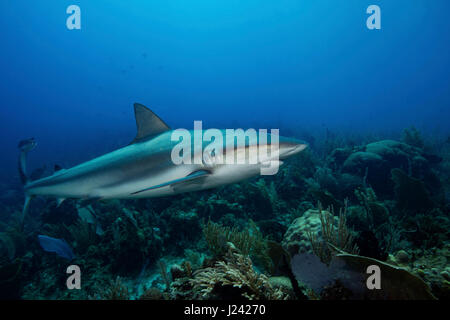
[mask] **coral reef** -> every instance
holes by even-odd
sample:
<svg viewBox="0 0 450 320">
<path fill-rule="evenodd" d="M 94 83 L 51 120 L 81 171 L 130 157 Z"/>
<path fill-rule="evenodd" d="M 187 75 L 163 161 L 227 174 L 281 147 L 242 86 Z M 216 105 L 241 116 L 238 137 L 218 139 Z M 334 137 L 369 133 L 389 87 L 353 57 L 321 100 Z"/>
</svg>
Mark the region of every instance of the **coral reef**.
<svg viewBox="0 0 450 320">
<path fill-rule="evenodd" d="M 235 228 L 223 227 L 209 220 L 203 228 L 205 239 L 211 252 L 217 257 L 223 256 L 227 251 L 227 244 L 232 243 L 244 255 L 251 255 L 255 260 L 259 262 L 268 270 L 271 268 L 271 261 L 267 254 L 268 247 L 267 243 L 267 239 L 265 239 L 252 220 L 249 221 L 249 229 L 239 231 Z"/>
<path fill-rule="evenodd" d="M 104 300 L 128 300 L 130 297 L 129 289 L 127 287 L 122 281 L 120 277 L 117 277 L 114 281 L 110 281 L 110 282 L 106 287 L 105 289 L 101 291 L 98 295 L 98 298 Z"/>
<path fill-rule="evenodd" d="M 293 257 L 292 268 L 297 279 L 314 290 L 314 295 L 319 294 L 322 299 L 330 299 L 331 294 L 335 300 L 337 299 L 404 300 L 432 300 L 436 299 L 427 283 L 417 276 L 403 268 L 398 267 L 372 258 L 357 255 L 347 254 L 342 251 L 331 258 L 329 265 L 322 263 L 319 258 L 310 254 L 301 254 Z M 366 284 L 366 279 L 365 274 L 369 267 L 374 265 L 380 268 L 380 272 L 383 276 L 382 281 L 383 284 L 379 290 L 369 290 Z"/>
<path fill-rule="evenodd" d="M 235 248 L 233 244 L 228 243 L 228 250 L 224 261 L 217 262 L 213 267 L 201 269 L 194 272 L 193 289 L 201 299 L 238 299 L 261 300 L 273 300 L 288 299 L 288 294 L 283 292 L 279 286 L 277 288 L 272 285 L 268 277 L 263 274 L 258 274 L 253 268 L 251 260 L 247 257 L 243 255 Z"/>
<path fill-rule="evenodd" d="M 415 249 L 406 251 L 404 250 L 400 250 L 394 254 L 390 254 L 387 261 L 389 263 L 404 268 L 422 279 L 430 286 L 433 293 L 438 299 L 447 300 L 450 298 L 450 244 L 446 244 L 443 248 L 436 248 L 423 250 Z"/>
<path fill-rule="evenodd" d="M 155 199 L 97 201 L 86 203 L 67 200 L 59 207 L 53 199 L 35 198 L 23 230 L 18 226 L 22 202 L 20 189 L 5 192 L 0 201 L 0 299 L 13 299 L 212 299 L 399 299 L 428 298 L 449 299 L 450 173 L 450 144 L 423 138 L 415 128 L 405 129 L 401 142 L 390 137 L 348 136 L 328 131 L 325 138 L 316 137 L 313 144 L 297 157 L 286 160 L 277 175 L 261 177 L 211 190 Z M 82 290 L 67 290 L 65 286 L 67 261 L 42 249 L 37 240 L 39 233 L 65 240 L 75 253 L 74 263 L 82 268 Z M 368 263 L 378 263 L 386 274 L 386 289 L 378 295 L 361 290 L 362 271 Z M 408 283 L 415 292 L 398 290 L 400 280 Z"/>
<path fill-rule="evenodd" d="M 294 220 L 290 225 L 284 236 L 282 243 L 283 246 L 289 253 L 292 256 L 298 253 L 303 253 L 305 252 L 312 253 L 312 247 L 310 239 L 309 233 L 313 233 L 317 235 L 317 237 L 321 237 L 321 227 L 320 210 L 316 209 L 309 209 L 300 217 Z M 322 213 L 327 216 L 332 216 L 330 212 L 323 210 Z"/>
<path fill-rule="evenodd" d="M 313 232 L 308 231 L 308 236 L 311 243 L 312 250 L 321 260 L 323 262 L 327 264 L 332 260 L 333 252 L 337 249 L 346 252 L 357 254 L 359 253 L 359 248 L 354 242 L 354 237 L 348 229 L 346 225 L 346 210 L 347 206 L 340 210 L 337 224 L 336 225 L 334 211 L 332 207 L 330 213 L 324 213 L 319 202 L 319 216 L 321 223 L 321 239 L 319 241 L 317 237 Z"/>
<path fill-rule="evenodd" d="M 430 156 L 424 153 L 422 149 L 416 147 L 402 142 L 391 140 L 383 140 L 367 144 L 359 150 L 352 152 L 338 169 L 345 173 L 349 173 L 364 178 L 366 184 L 369 184 L 377 193 L 385 195 L 391 194 L 394 186 L 390 178 L 391 170 L 396 169 L 400 169 L 412 176 L 426 180 L 431 188 L 435 190 L 439 188 L 436 177 L 430 168 L 434 165 L 433 161 L 429 161 Z"/>
</svg>

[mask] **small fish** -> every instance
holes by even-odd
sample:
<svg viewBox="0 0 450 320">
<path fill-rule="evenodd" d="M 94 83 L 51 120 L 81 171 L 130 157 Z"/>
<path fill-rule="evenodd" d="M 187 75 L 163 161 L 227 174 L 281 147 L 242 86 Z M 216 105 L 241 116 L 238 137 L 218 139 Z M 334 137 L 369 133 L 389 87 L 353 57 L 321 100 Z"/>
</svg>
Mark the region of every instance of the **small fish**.
<svg viewBox="0 0 450 320">
<path fill-rule="evenodd" d="M 33 149 L 37 144 L 34 138 L 28 138 L 30 139 L 21 140 L 18 145 L 19 149 L 23 151 L 29 151 Z"/>
<path fill-rule="evenodd" d="M 64 239 L 58 239 L 43 235 L 38 235 L 38 239 L 40 244 L 44 251 L 50 252 L 54 252 L 59 256 L 63 258 L 70 260 L 74 260 L 75 256 L 71 248 Z"/>
</svg>

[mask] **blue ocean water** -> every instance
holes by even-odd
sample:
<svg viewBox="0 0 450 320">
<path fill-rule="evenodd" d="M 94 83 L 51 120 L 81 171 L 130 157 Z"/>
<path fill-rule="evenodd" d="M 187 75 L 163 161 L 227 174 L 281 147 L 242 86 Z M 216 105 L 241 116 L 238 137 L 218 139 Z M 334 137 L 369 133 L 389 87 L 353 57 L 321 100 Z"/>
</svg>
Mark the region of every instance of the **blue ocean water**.
<svg viewBox="0 0 450 320">
<path fill-rule="evenodd" d="M 447 1 L 342 1 L 275 1 L 132 1 L 41 1 L 5 0 L 0 3 L 1 48 L 0 52 L 1 84 L 0 97 L 2 104 L 0 119 L 2 154 L 0 170 L 5 177 L 15 173 L 17 141 L 34 136 L 39 144 L 29 163 L 55 162 L 72 165 L 128 143 L 136 133 L 132 107 L 133 102 L 142 102 L 173 127 L 192 127 L 194 120 L 203 120 L 205 127 L 245 127 L 350 130 L 358 132 L 396 132 L 412 125 L 433 134 L 448 134 L 450 121 L 449 43 L 450 31 L 446 18 L 450 5 Z M 366 26 L 366 9 L 372 3 L 381 7 L 382 30 L 369 30 Z M 66 7 L 76 3 L 81 9 L 81 30 L 68 30 L 66 26 Z"/>
<path fill-rule="evenodd" d="M 319 229 L 322 206 L 340 218 L 339 230 L 350 235 L 340 250 L 399 266 L 424 280 L 423 287 L 415 277 L 402 276 L 403 281 L 415 281 L 414 291 L 391 291 L 398 283 L 388 287 L 386 294 L 370 298 L 432 299 L 431 292 L 439 299 L 448 299 L 450 207 L 450 32 L 448 0 L 277 0 L 164 0 L 58 0 L 0 0 L 0 8 L 0 196 L 0 299 L 122 299 L 136 298 L 175 299 L 219 299 L 255 297 L 246 284 L 219 293 L 220 281 L 205 295 L 202 269 L 222 274 L 214 263 L 235 260 L 233 274 L 243 272 L 249 281 L 264 272 L 269 277 L 285 277 L 293 288 L 284 296 L 270 289 L 257 299 L 304 299 L 313 297 L 347 299 L 325 288 L 335 276 L 325 264 L 333 262 L 331 251 L 328 263 L 314 248 L 314 234 L 325 243 L 331 243 Z M 53 174 L 55 163 L 65 169 L 129 144 L 137 134 L 133 106 L 136 101 L 148 107 L 173 128 L 190 128 L 200 119 L 204 128 L 235 128 L 280 129 L 280 135 L 305 140 L 310 148 L 286 161 L 277 175 L 257 177 L 223 187 L 158 199 L 87 201 L 34 197 L 23 221 L 20 215 L 25 197 L 17 168 L 19 141 L 33 137 L 38 145 L 28 156 L 29 173 L 46 165 L 45 175 Z M 83 290 L 76 292 L 65 288 L 66 266 L 61 257 L 73 260 L 83 271 Z M 367 28 L 368 6 L 377 5 L 381 10 L 381 30 Z M 67 28 L 68 7 L 75 4 L 81 11 L 81 30 Z M 307 294 L 308 282 L 323 270 L 323 282 L 314 297 Z M 187 180 L 183 177 L 137 190 L 144 191 Z M 307 269 L 287 263 L 294 257 L 299 261 L 314 261 Z M 187 175 L 191 178 L 212 173 L 202 170 Z M 266 292 L 268 278 L 259 278 Z"/>
</svg>

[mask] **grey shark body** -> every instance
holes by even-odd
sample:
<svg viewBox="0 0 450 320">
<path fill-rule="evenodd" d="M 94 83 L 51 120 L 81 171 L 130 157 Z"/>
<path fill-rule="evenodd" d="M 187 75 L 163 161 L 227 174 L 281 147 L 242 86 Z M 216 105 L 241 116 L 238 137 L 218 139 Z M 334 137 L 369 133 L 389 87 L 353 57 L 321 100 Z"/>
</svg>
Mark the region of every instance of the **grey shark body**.
<svg viewBox="0 0 450 320">
<path fill-rule="evenodd" d="M 171 153 L 178 142 L 172 140 L 173 131 L 151 111 L 142 105 L 135 103 L 135 111 L 138 133 L 134 141 L 129 145 L 71 168 L 58 170 L 53 175 L 35 181 L 25 182 L 24 190 L 26 195 L 25 212 L 29 203 L 29 199 L 35 196 L 49 196 L 57 198 L 60 202 L 68 198 L 91 199 L 122 199 L 159 197 L 212 188 L 231 183 L 235 183 L 259 174 L 262 166 L 267 165 L 268 161 L 282 160 L 303 150 L 307 144 L 297 140 L 279 137 L 279 146 L 276 154 L 272 151 L 267 158 L 256 163 L 230 164 L 206 161 L 196 164 L 174 164 Z M 261 147 L 261 143 L 247 143 L 234 146 L 234 151 L 237 158 L 242 157 L 246 158 L 251 150 Z M 26 178 L 25 165 L 25 155 L 35 144 L 34 139 L 31 146 L 23 146 L 20 161 L 21 176 Z M 196 152 L 202 152 L 202 148 L 198 151 L 192 150 L 192 156 L 196 157 Z M 203 148 L 207 142 L 201 142 Z M 193 137 L 195 132 L 190 131 Z M 270 151 L 271 146 L 266 144 Z"/>
</svg>

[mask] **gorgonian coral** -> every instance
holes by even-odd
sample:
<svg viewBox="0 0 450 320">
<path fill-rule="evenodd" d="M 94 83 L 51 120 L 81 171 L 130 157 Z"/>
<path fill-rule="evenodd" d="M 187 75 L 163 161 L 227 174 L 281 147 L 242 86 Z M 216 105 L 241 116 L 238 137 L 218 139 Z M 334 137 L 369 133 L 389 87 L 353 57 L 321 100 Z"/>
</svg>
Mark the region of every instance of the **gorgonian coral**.
<svg viewBox="0 0 450 320">
<path fill-rule="evenodd" d="M 286 299 L 287 295 L 279 289 L 275 289 L 270 283 L 268 277 L 255 271 L 249 257 L 241 254 L 231 243 L 228 243 L 228 252 L 224 257 L 224 261 L 219 261 L 212 267 L 201 269 L 194 272 L 194 279 L 191 280 L 194 289 L 200 298 L 204 299 L 225 298 L 245 298 L 251 300 L 275 300 Z"/>
</svg>

